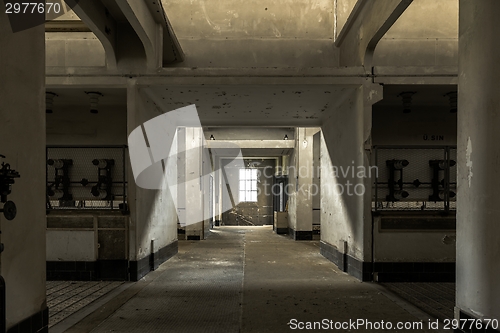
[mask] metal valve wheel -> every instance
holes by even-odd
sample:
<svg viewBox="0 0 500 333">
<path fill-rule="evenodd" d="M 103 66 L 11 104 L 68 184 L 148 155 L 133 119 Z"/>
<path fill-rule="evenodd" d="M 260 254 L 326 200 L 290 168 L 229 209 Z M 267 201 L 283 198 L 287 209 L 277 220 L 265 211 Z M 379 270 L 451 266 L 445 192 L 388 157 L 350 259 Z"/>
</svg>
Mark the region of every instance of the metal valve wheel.
<svg viewBox="0 0 500 333">
<path fill-rule="evenodd" d="M 7 201 L 4 205 L 3 209 L 2 210 L 4 215 L 7 220 L 12 220 L 16 217 L 17 213 L 17 209 L 15 203 L 11 201 Z"/>
</svg>

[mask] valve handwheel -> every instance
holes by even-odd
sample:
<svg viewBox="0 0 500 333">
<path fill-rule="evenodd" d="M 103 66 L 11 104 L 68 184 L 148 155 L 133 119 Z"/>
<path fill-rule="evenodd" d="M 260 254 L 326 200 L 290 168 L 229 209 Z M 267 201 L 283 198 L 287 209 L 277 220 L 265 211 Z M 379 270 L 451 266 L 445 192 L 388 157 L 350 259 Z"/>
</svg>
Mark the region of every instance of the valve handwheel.
<svg viewBox="0 0 500 333">
<path fill-rule="evenodd" d="M 4 205 L 3 209 L 2 210 L 4 215 L 7 220 L 12 220 L 16 217 L 17 213 L 17 209 L 15 203 L 11 201 L 7 201 Z"/>
</svg>

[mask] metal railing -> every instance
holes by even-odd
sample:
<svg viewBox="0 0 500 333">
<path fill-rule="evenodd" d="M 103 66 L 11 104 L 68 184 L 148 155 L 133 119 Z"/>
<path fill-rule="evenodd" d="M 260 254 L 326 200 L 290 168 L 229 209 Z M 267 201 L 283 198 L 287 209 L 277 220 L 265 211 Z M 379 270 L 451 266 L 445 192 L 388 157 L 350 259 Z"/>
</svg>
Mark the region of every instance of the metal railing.
<svg viewBox="0 0 500 333">
<path fill-rule="evenodd" d="M 118 210 L 127 211 L 127 193 L 126 158 L 127 146 L 47 146 L 46 151 L 46 193 L 48 210 Z"/>
<path fill-rule="evenodd" d="M 372 155 L 374 164 L 378 170 L 373 186 L 372 210 L 377 211 L 440 211 L 449 212 L 456 209 L 457 150 L 455 146 L 375 146 Z"/>
</svg>

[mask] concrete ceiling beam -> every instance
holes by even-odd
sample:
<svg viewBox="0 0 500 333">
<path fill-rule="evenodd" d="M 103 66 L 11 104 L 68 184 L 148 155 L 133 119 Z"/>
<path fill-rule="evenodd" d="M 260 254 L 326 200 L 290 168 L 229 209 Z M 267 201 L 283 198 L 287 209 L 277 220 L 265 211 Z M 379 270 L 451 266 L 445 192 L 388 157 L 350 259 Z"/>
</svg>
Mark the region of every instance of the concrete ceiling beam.
<svg viewBox="0 0 500 333">
<path fill-rule="evenodd" d="M 162 25 L 163 29 L 163 66 L 165 67 L 170 64 L 178 62 L 182 62 L 184 59 L 184 54 L 182 49 L 168 18 L 165 12 L 161 1 L 155 0 L 144 0 L 146 4 L 150 10 L 156 22 Z"/>
<path fill-rule="evenodd" d="M 146 59 L 148 69 L 157 69 L 162 67 L 163 49 L 163 27 L 155 21 L 146 3 L 142 0 L 116 0 L 117 4 L 140 39 L 144 48 Z"/>
<path fill-rule="evenodd" d="M 116 0 L 117 4 L 140 39 L 143 45 L 146 56 L 146 60 L 148 69 L 156 70 L 170 63 L 175 62 L 182 61 L 183 57 L 183 53 L 164 12 L 161 2 L 149 0 Z"/>
<path fill-rule="evenodd" d="M 367 72 L 371 72 L 373 54 L 376 46 L 380 40 L 414 0 L 358 0 L 334 44 L 340 48 L 340 66 L 363 66 Z"/>
<path fill-rule="evenodd" d="M 293 149 L 295 146 L 295 141 L 291 139 L 289 140 L 207 140 L 207 147 L 214 149 L 226 149 L 224 148 L 234 149 L 235 144 L 242 149 L 250 148 L 253 149 Z"/>
<path fill-rule="evenodd" d="M 64 0 L 73 10 L 83 22 L 97 37 L 101 42 L 105 51 L 107 67 L 110 69 L 116 69 L 117 65 L 116 37 L 117 33 L 117 24 L 115 20 L 103 4 L 99 1 L 86 1 Z"/>
</svg>

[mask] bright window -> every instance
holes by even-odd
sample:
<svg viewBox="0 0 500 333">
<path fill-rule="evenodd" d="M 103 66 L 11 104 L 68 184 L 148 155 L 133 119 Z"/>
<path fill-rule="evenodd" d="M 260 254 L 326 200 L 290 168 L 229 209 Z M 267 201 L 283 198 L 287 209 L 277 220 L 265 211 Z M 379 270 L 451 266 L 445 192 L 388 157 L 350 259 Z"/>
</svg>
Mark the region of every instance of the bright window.
<svg viewBox="0 0 500 333">
<path fill-rule="evenodd" d="M 239 202 L 257 202 L 257 169 L 239 169 Z"/>
</svg>

